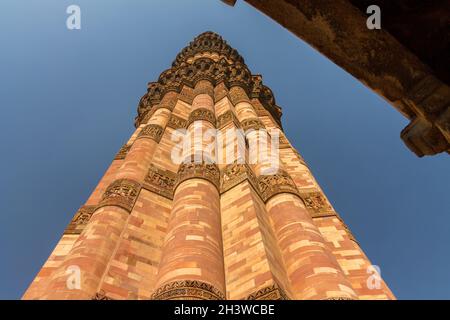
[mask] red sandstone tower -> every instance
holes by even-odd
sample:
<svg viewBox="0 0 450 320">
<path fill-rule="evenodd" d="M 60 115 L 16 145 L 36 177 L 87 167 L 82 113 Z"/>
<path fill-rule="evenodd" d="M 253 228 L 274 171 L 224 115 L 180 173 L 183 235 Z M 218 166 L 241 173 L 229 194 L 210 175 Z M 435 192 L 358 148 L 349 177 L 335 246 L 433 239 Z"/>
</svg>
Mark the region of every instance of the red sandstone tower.
<svg viewBox="0 0 450 320">
<path fill-rule="evenodd" d="M 262 83 L 261 76 L 251 74 L 242 57 L 217 34 L 207 32 L 200 35 L 178 54 L 171 68 L 162 73 L 157 82 L 149 83 L 147 92 L 140 101 L 135 122 L 136 131 L 121 149 L 88 200 L 77 212 L 54 250 L 24 295 L 23 299 L 394 299 L 393 295 L 382 280 L 371 282 L 371 264 L 346 226 L 324 195 L 305 162 L 283 134 L 280 120 L 281 112 L 270 89 Z M 260 154 L 263 149 L 276 151 L 276 158 Z M 223 161 L 230 152 L 236 156 L 230 161 Z M 174 161 L 175 153 L 183 161 Z M 275 164 L 276 170 L 266 170 Z M 228 133 L 243 132 L 242 136 Z M 179 141 L 183 135 L 189 139 Z"/>
</svg>

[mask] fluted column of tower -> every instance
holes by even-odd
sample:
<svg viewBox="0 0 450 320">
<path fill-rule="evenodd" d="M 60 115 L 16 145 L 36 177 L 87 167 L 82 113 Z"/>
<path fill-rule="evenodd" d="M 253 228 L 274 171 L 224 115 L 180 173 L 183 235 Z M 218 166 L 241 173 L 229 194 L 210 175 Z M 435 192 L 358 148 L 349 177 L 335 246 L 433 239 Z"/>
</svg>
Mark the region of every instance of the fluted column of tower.
<svg viewBox="0 0 450 320">
<path fill-rule="evenodd" d="M 243 125 L 249 144 L 253 146 L 253 153 L 249 156 L 253 158 L 255 174 L 259 177 L 259 186 L 261 195 L 266 203 L 266 207 L 283 256 L 288 276 L 296 299 L 355 299 L 356 295 L 336 260 L 327 247 L 323 238 L 318 229 L 314 224 L 305 207 L 290 176 L 284 169 L 280 160 L 273 157 L 280 157 L 273 153 L 269 133 L 259 118 L 244 89 L 240 87 L 233 87 L 230 91 L 238 118 Z"/>
<path fill-rule="evenodd" d="M 173 206 L 163 249 L 154 299 L 224 299 L 225 287 L 220 214 L 219 189 L 220 172 L 215 162 L 213 148 L 208 150 L 207 141 L 203 139 L 205 132 L 209 129 L 214 131 L 216 122 L 214 111 L 214 104 L 213 85 L 208 81 L 203 80 L 196 83 L 192 108 L 188 121 L 187 136 L 191 141 L 190 148 L 185 151 L 183 156 L 184 160 L 178 171 L 178 176 L 174 192 Z M 195 290 L 187 289 L 195 286 Z"/>
<path fill-rule="evenodd" d="M 75 215 L 55 249 L 25 294 L 24 299 L 332 299 L 385 299 L 394 298 L 384 282 L 368 271 L 371 264 L 344 223 L 331 206 L 303 160 L 284 135 L 281 124 L 281 108 L 277 106 L 272 91 L 263 84 L 261 75 L 252 75 L 240 54 L 214 32 L 205 32 L 197 37 L 179 53 L 170 68 L 162 72 L 157 81 L 148 84 L 147 92 L 139 101 L 135 125 L 137 129 L 116 156 L 112 164 L 88 200 Z M 368 285 L 371 276 L 373 285 Z"/>
</svg>

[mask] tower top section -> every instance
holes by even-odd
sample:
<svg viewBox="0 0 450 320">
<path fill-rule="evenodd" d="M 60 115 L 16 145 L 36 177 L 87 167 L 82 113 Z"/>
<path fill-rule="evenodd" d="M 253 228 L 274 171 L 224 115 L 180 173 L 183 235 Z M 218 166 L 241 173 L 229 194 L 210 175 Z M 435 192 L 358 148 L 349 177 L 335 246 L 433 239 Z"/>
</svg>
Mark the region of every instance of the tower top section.
<svg viewBox="0 0 450 320">
<path fill-rule="evenodd" d="M 230 62 L 237 62 L 245 65 L 244 59 L 240 55 L 237 50 L 233 48 L 219 35 L 211 31 L 208 31 L 203 33 L 196 37 L 193 41 L 178 54 L 175 60 L 172 65 L 174 67 L 179 66 L 182 62 L 187 62 L 192 59 L 197 55 L 208 53 L 212 55 L 217 55 L 220 57 L 225 59 Z"/>
<path fill-rule="evenodd" d="M 167 92 L 175 92 L 180 94 L 180 99 L 186 102 L 191 102 L 189 97 L 193 95 L 193 91 L 198 81 L 207 80 L 217 89 L 220 84 L 224 90 L 213 90 L 216 102 L 226 97 L 230 89 L 235 86 L 243 88 L 246 94 L 246 99 L 252 100 L 256 99 L 261 107 L 262 112 L 268 112 L 281 128 L 281 108 L 276 105 L 274 96 L 270 88 L 263 84 L 261 75 L 253 75 L 236 49 L 232 48 L 221 36 L 208 30 L 198 36 L 176 56 L 171 68 L 162 72 L 157 81 L 148 83 L 147 93 L 141 99 L 138 106 L 138 114 L 134 121 L 136 127 L 145 122 L 158 107 L 172 108 L 175 106 L 167 106 L 163 98 Z M 216 91 L 221 93 L 216 95 Z"/>
</svg>

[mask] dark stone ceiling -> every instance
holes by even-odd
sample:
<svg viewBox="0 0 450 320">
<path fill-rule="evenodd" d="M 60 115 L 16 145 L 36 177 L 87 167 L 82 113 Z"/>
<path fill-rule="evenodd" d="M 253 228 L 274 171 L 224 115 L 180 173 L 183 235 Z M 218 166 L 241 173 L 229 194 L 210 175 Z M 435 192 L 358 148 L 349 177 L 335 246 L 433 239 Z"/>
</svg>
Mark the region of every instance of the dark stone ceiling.
<svg viewBox="0 0 450 320">
<path fill-rule="evenodd" d="M 382 28 L 386 30 L 420 59 L 425 64 L 432 69 L 434 74 L 442 81 L 450 86 L 450 0 L 348 0 L 355 6 L 366 14 L 366 10 L 369 5 L 378 5 L 381 9 L 381 18 Z"/>
</svg>

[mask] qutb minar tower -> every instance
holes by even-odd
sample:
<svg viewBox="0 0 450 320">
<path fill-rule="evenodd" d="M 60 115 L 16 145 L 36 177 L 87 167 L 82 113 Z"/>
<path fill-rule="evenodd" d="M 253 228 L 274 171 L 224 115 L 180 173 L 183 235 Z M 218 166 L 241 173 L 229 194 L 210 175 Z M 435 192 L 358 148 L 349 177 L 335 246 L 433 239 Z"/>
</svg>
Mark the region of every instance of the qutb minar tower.
<svg viewBox="0 0 450 320">
<path fill-rule="evenodd" d="M 260 299 L 394 299 L 393 295 L 376 271 L 345 224 L 329 202 L 304 161 L 285 136 L 281 124 L 281 109 L 276 104 L 271 90 L 263 84 L 261 75 L 252 75 L 239 53 L 212 31 L 200 35 L 178 54 L 171 68 L 162 73 L 157 82 L 149 83 L 147 93 L 141 98 L 135 123 L 137 129 L 117 154 L 103 177 L 84 205 L 78 210 L 52 253 L 24 295 L 24 299 Z"/>
</svg>

